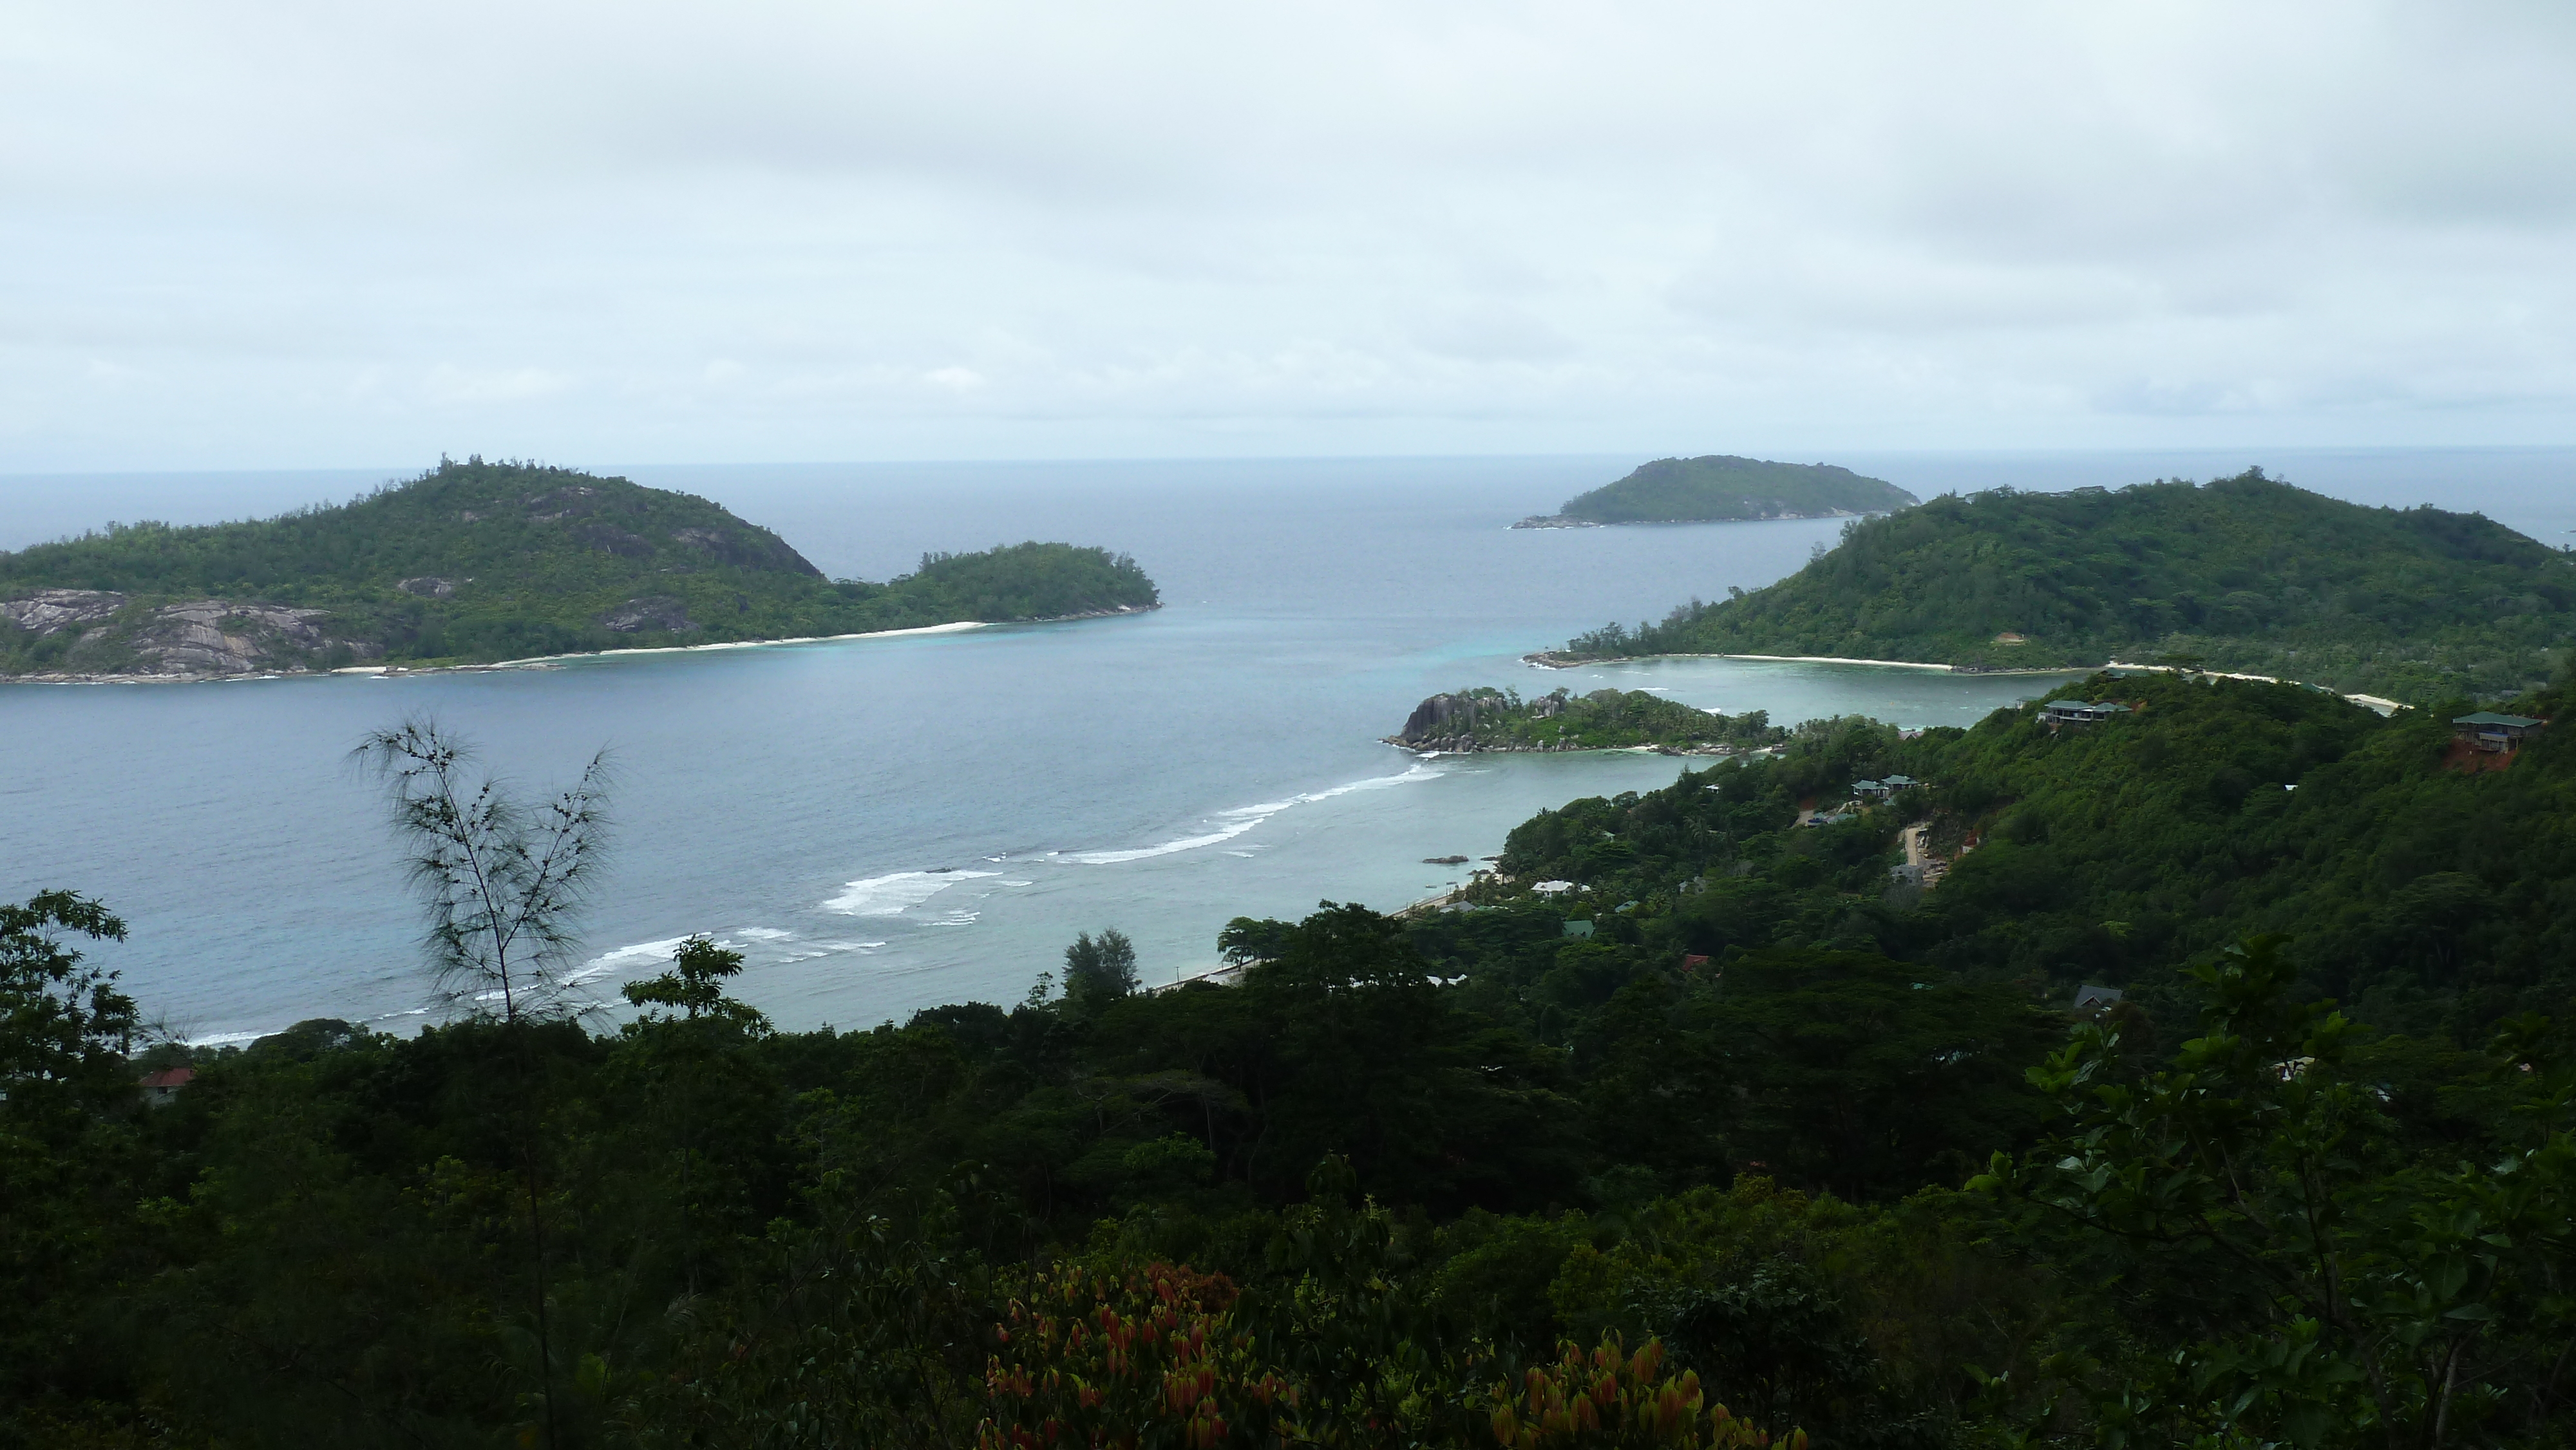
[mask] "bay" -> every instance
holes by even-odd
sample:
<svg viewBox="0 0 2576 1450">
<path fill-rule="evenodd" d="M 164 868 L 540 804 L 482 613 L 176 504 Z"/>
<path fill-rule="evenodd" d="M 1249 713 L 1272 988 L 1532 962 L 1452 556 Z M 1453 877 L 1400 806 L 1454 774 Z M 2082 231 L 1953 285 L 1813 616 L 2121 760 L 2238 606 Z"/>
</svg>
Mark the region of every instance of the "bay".
<svg viewBox="0 0 2576 1450">
<path fill-rule="evenodd" d="M 930 551 L 1042 537 L 1132 551 L 1164 588 L 1165 609 L 1143 617 L 766 648 L 607 657 L 493 673 L 0 690 L 0 897 L 63 886 L 96 895 L 129 920 L 132 939 L 97 953 L 176 1034 L 231 1041 L 323 1014 L 395 1027 L 428 1016 L 415 921 L 377 795 L 345 758 L 365 730 L 426 713 L 479 741 L 490 764 L 531 790 L 564 783 L 602 746 L 618 767 L 616 855 L 579 961 L 605 999 L 619 978 L 655 970 L 680 936 L 706 930 L 747 953 L 741 992 L 787 1026 L 865 1025 L 943 1001 L 1018 999 L 1077 931 L 1116 926 L 1134 936 L 1149 981 L 1205 969 L 1229 917 L 1303 914 L 1324 898 L 1397 908 L 1457 879 L 1424 857 L 1494 854 L 1510 827 L 1546 805 L 1668 783 L 1678 763 L 1652 754 L 1416 758 L 1378 742 L 1424 694 L 1476 684 L 1659 689 L 1695 705 L 1795 719 L 1859 712 L 1908 724 L 1966 723 L 2053 680 L 1704 659 L 1538 673 L 1519 657 L 1584 629 L 1779 578 L 1837 535 L 1837 522 L 1518 532 L 1503 526 L 1625 470 L 1634 459 L 1556 458 L 628 468 L 638 481 L 701 493 L 778 530 L 830 574 L 886 578 Z M 2283 455 L 2274 472 L 2367 502 L 2451 501 L 2472 476 L 2489 513 L 2545 538 L 2569 528 L 2568 450 Z M 224 518 L 353 492 L 357 474 L 0 480 L 11 544 L 111 517 Z M 1924 493 L 1984 483 L 2060 487 L 2232 470 L 2241 460 L 2106 454 L 1839 458 Z"/>
</svg>

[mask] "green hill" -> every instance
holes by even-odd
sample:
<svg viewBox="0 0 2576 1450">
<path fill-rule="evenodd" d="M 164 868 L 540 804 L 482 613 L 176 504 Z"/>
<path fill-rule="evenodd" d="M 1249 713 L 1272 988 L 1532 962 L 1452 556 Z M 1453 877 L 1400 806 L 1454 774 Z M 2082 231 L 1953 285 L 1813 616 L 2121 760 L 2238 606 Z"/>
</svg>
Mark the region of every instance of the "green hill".
<svg viewBox="0 0 2576 1450">
<path fill-rule="evenodd" d="M 2167 659 L 2415 699 L 2453 693 L 2499 696 L 2529 688 L 2549 674 L 2549 655 L 2576 637 L 2576 561 L 2479 515 L 2352 505 L 2269 479 L 2258 469 L 2203 485 L 2171 480 L 2112 490 L 1946 496 L 1901 514 L 1849 524 L 1840 545 L 1781 582 L 1713 604 L 1689 603 L 1660 624 L 1606 628 L 1572 641 L 1567 653 L 1580 659 L 1675 653 L 1827 655 L 2004 667 L 2050 667 Z"/>
<path fill-rule="evenodd" d="M 1721 455 L 1687 459 L 1669 458 L 1644 464 L 1624 478 L 1571 499 L 1561 510 L 1562 519 L 1590 523 L 1666 523 L 1824 517 L 1891 512 L 1919 502 L 1913 495 L 1885 482 L 1827 464 L 1797 465 Z"/>
<path fill-rule="evenodd" d="M 345 505 L 308 508 L 273 519 L 206 526 L 130 525 L 0 555 L 0 675 L 211 675 L 326 668 L 361 662 L 475 662 L 601 649 L 829 635 L 954 622 L 1029 620 L 1154 607 L 1156 588 L 1132 560 L 1100 549 L 1030 542 L 980 553 L 926 555 L 918 572 L 885 584 L 830 580 L 779 537 L 705 499 L 558 467 L 454 461 Z"/>
</svg>

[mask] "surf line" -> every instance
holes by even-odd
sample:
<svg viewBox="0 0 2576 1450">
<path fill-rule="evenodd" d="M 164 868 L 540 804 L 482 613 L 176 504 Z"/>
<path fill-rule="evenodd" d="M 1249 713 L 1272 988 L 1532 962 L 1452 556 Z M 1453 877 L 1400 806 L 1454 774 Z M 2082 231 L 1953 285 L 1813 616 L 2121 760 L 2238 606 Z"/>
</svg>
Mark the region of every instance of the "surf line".
<svg viewBox="0 0 2576 1450">
<path fill-rule="evenodd" d="M 1054 859 L 1084 865 L 1112 865 L 1203 848 L 1235 839 L 1275 816 L 1298 805 L 1319 802 L 1356 792 L 1438 778 L 1448 772 L 1418 763 L 1400 774 L 1369 778 L 1269 802 L 1217 811 L 1202 819 L 1216 824 L 1216 829 L 1143 848 L 1049 852 Z"/>
</svg>

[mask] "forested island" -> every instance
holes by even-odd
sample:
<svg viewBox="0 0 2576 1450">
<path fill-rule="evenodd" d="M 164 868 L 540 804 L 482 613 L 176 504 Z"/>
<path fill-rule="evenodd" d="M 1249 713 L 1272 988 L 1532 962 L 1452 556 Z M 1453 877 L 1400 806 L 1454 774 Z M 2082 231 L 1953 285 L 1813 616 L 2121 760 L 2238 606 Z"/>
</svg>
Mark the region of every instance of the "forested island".
<svg viewBox="0 0 2576 1450">
<path fill-rule="evenodd" d="M 494 924 L 568 926 L 553 876 L 499 877 L 500 917 L 461 907 L 453 839 L 518 840 L 528 862 L 587 861 L 605 781 L 587 776 L 549 813 L 439 812 L 442 739 L 416 724 L 370 738 L 460 1018 L 404 1038 L 315 1021 L 241 1049 L 151 1045 L 138 1008 L 77 952 L 123 929 L 103 905 L 63 892 L 0 908 L 1 1439 L 40 1445 L 1584 1446 L 2207 1447 L 2559 1446 L 2576 1433 L 2576 1041 L 2566 1009 L 2576 981 L 2576 741 L 2561 737 L 2576 677 L 2514 699 L 2503 739 L 2460 697 L 2388 718 L 2299 686 L 2107 674 L 1964 730 L 1808 721 L 1769 752 L 1535 816 L 1459 901 L 1400 919 L 1330 902 L 1300 921 L 1237 919 L 1218 940 L 1241 984 L 1144 991 L 1124 937 L 1085 934 L 1024 1002 L 953 1004 L 866 1031 L 779 1032 L 728 990 L 740 959 L 704 937 L 625 990 L 631 1021 L 584 1020 L 557 958 L 495 959 Z"/>
<path fill-rule="evenodd" d="M 1515 691 L 1480 687 L 1428 697 L 1412 712 L 1403 728 L 1386 742 L 1425 752 L 1558 751 L 1652 747 L 1672 753 L 1726 754 L 1773 745 L 1787 736 L 1761 710 L 1729 718 L 1644 691 L 1597 690 L 1578 697 L 1563 689 L 1526 701 Z"/>
<path fill-rule="evenodd" d="M 438 467 L 344 505 L 312 507 L 269 520 L 186 527 L 135 523 L 0 555 L 0 678 L 209 678 L 367 666 L 478 663 L 598 650 L 830 636 L 972 621 L 1027 621 L 1146 610 L 1158 605 L 1157 588 L 1132 559 L 1103 549 L 1031 542 L 979 552 L 926 554 L 916 572 L 885 583 L 830 579 L 777 536 L 704 499 L 568 469 L 472 459 Z"/>
<path fill-rule="evenodd" d="M 2250 672 L 2420 702 L 2460 693 L 2501 700 L 2549 678 L 2553 653 L 2576 641 L 2576 559 L 2476 514 L 2353 505 L 2267 478 L 2259 469 L 2200 485 L 2178 480 L 2047 494 L 2005 490 L 1941 498 L 1901 513 L 1848 524 L 1838 545 L 1781 582 L 1714 603 L 1688 602 L 1660 623 L 1608 627 L 1572 640 L 1555 661 L 1674 654 L 1799 655 L 1928 662 L 1991 669 L 2097 666 L 2115 660 Z"/>
<path fill-rule="evenodd" d="M 1513 527 L 1536 528 L 1639 523 L 1683 523 L 1853 516 L 1888 512 L 1918 503 L 1915 496 L 1887 482 L 1827 464 L 1798 465 L 1722 455 L 1666 459 L 1645 463 L 1623 478 L 1574 497 L 1554 516 L 1531 517 Z"/>
</svg>

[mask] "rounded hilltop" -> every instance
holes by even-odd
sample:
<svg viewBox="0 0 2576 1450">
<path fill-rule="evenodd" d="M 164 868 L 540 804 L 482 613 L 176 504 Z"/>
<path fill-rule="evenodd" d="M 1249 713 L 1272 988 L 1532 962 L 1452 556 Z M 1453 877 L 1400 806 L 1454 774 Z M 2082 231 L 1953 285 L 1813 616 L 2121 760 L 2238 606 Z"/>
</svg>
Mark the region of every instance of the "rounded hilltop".
<svg viewBox="0 0 2576 1450">
<path fill-rule="evenodd" d="M 1829 464 L 1800 465 L 1724 455 L 1666 458 L 1642 465 L 1623 478 L 1572 498 L 1554 516 L 1533 516 L 1514 526 L 1523 528 L 1578 527 L 1613 524 L 1727 522 L 1829 517 L 1853 517 L 1891 512 L 1920 502 L 1915 496 L 1887 482 Z"/>
</svg>

